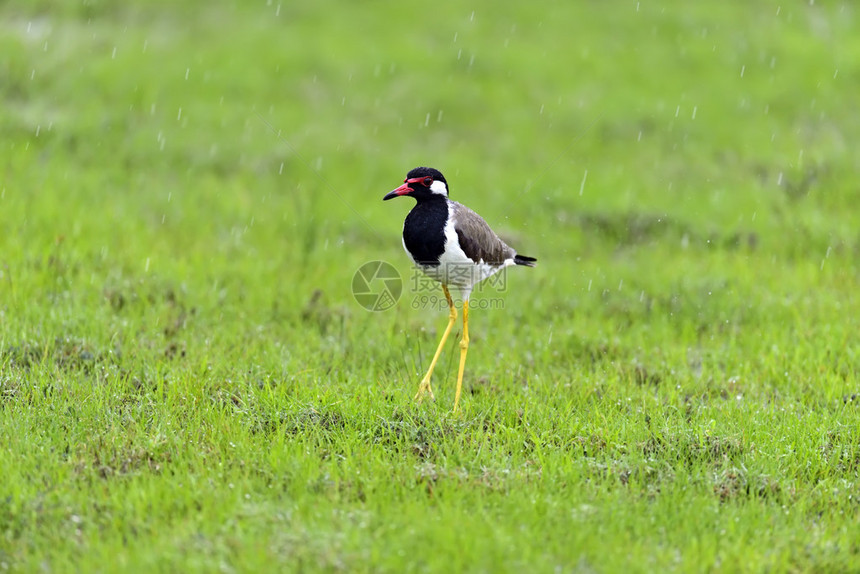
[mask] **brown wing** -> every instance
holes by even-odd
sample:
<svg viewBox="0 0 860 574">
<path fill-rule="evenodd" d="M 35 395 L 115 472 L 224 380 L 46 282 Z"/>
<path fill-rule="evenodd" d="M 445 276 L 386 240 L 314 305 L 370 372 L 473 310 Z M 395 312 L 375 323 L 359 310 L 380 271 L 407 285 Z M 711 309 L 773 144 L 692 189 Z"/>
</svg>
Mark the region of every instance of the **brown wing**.
<svg viewBox="0 0 860 574">
<path fill-rule="evenodd" d="M 483 261 L 492 265 L 501 265 L 506 260 L 515 256 L 515 251 L 504 243 L 492 230 L 486 222 L 476 213 L 470 209 L 453 201 L 454 225 L 460 245 L 466 255 L 475 262 Z"/>
</svg>

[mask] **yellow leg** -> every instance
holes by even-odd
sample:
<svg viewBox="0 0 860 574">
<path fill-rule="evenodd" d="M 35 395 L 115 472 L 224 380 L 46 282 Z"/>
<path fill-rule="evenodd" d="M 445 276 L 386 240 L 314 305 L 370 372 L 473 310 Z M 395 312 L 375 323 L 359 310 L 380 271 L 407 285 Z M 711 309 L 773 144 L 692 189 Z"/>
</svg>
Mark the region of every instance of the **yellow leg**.
<svg viewBox="0 0 860 574">
<path fill-rule="evenodd" d="M 427 372 L 420 383 L 418 391 L 415 398 L 418 402 L 422 401 L 425 393 L 429 394 L 431 399 L 435 399 L 434 398 L 430 382 L 431 376 L 440 355 L 443 347 L 454 324 L 457 318 L 457 312 L 451 296 L 447 287 L 443 284 L 442 288 L 446 297 L 449 308 L 449 321 Z"/>
<path fill-rule="evenodd" d="M 462 388 L 462 382 L 469 343 L 468 324 L 468 299 L 464 299 L 463 304 L 463 335 L 460 344 L 461 351 L 454 405 L 453 412 L 457 412 Z"/>
</svg>

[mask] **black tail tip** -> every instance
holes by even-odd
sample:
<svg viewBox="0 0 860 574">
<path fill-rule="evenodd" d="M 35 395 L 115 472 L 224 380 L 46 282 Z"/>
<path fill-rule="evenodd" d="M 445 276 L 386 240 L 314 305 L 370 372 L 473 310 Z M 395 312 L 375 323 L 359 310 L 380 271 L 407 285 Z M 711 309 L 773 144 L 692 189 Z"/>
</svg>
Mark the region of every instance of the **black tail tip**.
<svg viewBox="0 0 860 574">
<path fill-rule="evenodd" d="M 537 259 L 535 258 L 517 254 L 514 258 L 515 264 L 524 266 L 535 267 Z"/>
</svg>

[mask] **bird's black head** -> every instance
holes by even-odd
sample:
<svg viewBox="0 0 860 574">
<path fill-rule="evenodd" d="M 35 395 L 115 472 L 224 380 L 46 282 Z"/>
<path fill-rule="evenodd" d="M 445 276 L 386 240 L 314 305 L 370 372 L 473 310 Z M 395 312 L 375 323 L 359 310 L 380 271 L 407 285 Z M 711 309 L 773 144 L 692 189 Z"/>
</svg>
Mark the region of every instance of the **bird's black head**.
<svg viewBox="0 0 860 574">
<path fill-rule="evenodd" d="M 425 167 L 417 167 L 409 171 L 403 185 L 385 195 L 383 200 L 387 200 L 400 196 L 409 196 L 414 197 L 418 202 L 431 199 L 443 199 L 448 197 L 448 187 L 447 182 L 441 172 L 433 168 Z"/>
</svg>

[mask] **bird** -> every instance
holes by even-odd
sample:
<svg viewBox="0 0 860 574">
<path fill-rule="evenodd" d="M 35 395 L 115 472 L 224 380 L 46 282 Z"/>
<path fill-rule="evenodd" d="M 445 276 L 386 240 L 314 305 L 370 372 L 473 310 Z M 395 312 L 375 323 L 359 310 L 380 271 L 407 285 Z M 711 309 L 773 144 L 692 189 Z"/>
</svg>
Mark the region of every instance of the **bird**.
<svg viewBox="0 0 860 574">
<path fill-rule="evenodd" d="M 408 172 L 403 184 L 385 195 L 383 201 L 399 197 L 412 197 L 416 203 L 405 219 L 402 236 L 403 246 L 415 264 L 423 273 L 441 284 L 449 309 L 449 320 L 426 374 L 421 381 L 414 400 L 421 402 L 426 395 L 435 400 L 430 382 L 431 377 L 444 345 L 458 316 L 449 288 L 459 289 L 462 300 L 463 327 L 460 345 L 460 357 L 453 411 L 457 413 L 462 387 L 462 383 L 469 342 L 468 317 L 470 294 L 475 286 L 505 268 L 513 265 L 535 267 L 537 259 L 519 254 L 505 243 L 476 212 L 449 198 L 448 182 L 439 170 L 428 167 L 416 167 Z"/>
</svg>

